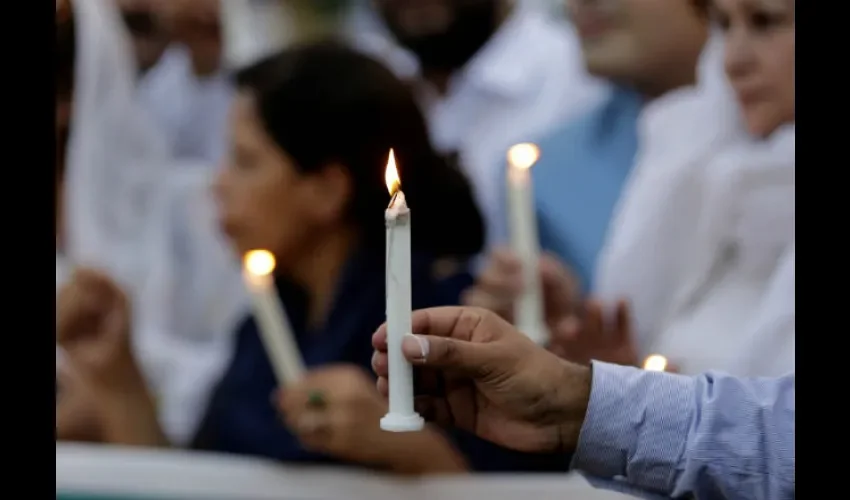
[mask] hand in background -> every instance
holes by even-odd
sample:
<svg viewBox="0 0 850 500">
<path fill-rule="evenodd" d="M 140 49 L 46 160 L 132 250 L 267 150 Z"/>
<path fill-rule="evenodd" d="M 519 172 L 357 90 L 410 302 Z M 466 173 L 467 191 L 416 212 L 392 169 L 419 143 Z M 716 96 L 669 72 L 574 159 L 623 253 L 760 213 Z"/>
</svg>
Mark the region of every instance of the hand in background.
<svg viewBox="0 0 850 500">
<path fill-rule="evenodd" d="M 550 326 L 551 336 L 549 349 L 563 359 L 582 364 L 589 365 L 591 360 L 596 360 L 630 366 L 638 366 L 639 362 L 629 307 L 627 301 L 617 301 L 613 318 L 606 318 L 602 304 L 594 300 L 587 300 L 582 316 L 572 315 Z"/>
<path fill-rule="evenodd" d="M 80 269 L 75 272 L 70 279 L 60 290 L 57 300 L 57 341 L 64 349 L 66 357 L 72 368 L 95 393 L 107 389 L 123 391 L 128 383 L 136 383 L 140 378 L 130 346 L 130 310 L 127 298 L 121 289 L 106 274 L 88 269 Z"/>
<path fill-rule="evenodd" d="M 414 311 L 412 318 L 412 328 L 416 335 L 405 338 L 402 346 L 404 354 L 416 368 L 424 394 L 417 396 L 417 410 L 427 418 L 471 432 L 498 445 L 524 452 L 550 452 L 574 447 L 587 407 L 590 389 L 590 370 L 561 360 L 537 345 L 493 312 L 484 309 L 461 307 L 444 307 Z M 373 368 L 378 375 L 378 387 L 382 394 L 388 395 L 387 329 L 384 324 L 373 336 L 373 345 L 377 352 L 373 359 Z"/>
<path fill-rule="evenodd" d="M 281 389 L 277 396 L 277 405 L 288 426 L 306 448 L 349 460 L 366 463 L 378 463 L 381 458 L 379 442 L 381 431 L 378 423 L 388 407 L 374 387 L 374 381 L 358 367 L 350 365 L 336 365 L 322 368 L 309 372 L 297 383 Z"/>
<path fill-rule="evenodd" d="M 159 427 L 156 409 L 141 372 L 132 353 L 130 338 L 130 308 L 126 295 L 108 276 L 95 270 L 83 269 L 76 271 L 59 293 L 57 300 L 57 341 L 64 348 L 65 358 L 87 388 L 91 390 L 92 400 L 102 424 L 104 441 L 111 443 L 133 445 L 157 446 L 168 444 Z"/>
<path fill-rule="evenodd" d="M 308 372 L 302 381 L 280 390 L 275 401 L 288 426 L 304 446 L 312 450 L 354 462 L 385 467 L 400 473 L 448 473 L 465 471 L 465 465 L 450 443 L 437 432 L 428 428 L 418 433 L 392 433 L 381 431 L 379 422 L 387 410 L 387 403 L 375 388 L 373 379 L 359 367 L 351 365 L 335 365 Z"/>
<path fill-rule="evenodd" d="M 464 305 L 483 308 L 494 312 L 509 322 L 513 322 L 514 306 L 523 289 L 523 280 L 520 260 L 512 250 L 501 248 L 493 251 L 489 257 L 487 265 L 472 287 L 464 293 L 463 301 Z M 543 295 L 545 319 L 550 328 L 573 314 L 578 294 L 578 283 L 566 267 L 554 256 L 544 253 L 539 259 L 539 271 Z"/>
</svg>

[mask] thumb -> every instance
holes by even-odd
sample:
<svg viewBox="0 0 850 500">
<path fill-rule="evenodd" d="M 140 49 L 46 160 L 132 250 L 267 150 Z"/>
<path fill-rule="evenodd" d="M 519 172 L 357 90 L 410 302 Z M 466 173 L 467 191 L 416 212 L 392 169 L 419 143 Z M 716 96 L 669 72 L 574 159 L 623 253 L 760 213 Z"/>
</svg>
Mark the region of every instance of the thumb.
<svg viewBox="0 0 850 500">
<path fill-rule="evenodd" d="M 423 335 L 407 334 L 402 343 L 402 351 L 404 355 L 412 364 L 438 368 L 447 368 L 469 373 L 479 372 L 487 365 L 486 350 L 481 349 L 485 346 L 451 338 Z"/>
</svg>

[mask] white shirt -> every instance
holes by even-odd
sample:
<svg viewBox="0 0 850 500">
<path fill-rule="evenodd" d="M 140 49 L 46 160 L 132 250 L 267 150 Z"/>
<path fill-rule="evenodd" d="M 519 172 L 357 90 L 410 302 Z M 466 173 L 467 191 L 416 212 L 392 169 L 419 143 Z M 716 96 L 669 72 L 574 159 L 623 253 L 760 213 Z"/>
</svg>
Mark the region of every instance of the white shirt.
<svg viewBox="0 0 850 500">
<path fill-rule="evenodd" d="M 794 328 L 795 134 L 793 125 L 784 127 L 762 142 L 751 139 L 745 130 L 736 101 L 723 71 L 723 39 L 718 33 L 705 48 L 699 68 L 699 85 L 665 95 L 644 108 L 640 124 L 641 149 L 609 229 L 606 244 L 600 256 L 594 291 L 599 299 L 611 303 L 624 297 L 630 301 L 641 355 L 663 354 L 685 374 L 696 374 L 711 369 L 742 376 L 778 376 L 794 369 Z"/>
<path fill-rule="evenodd" d="M 439 96 L 423 83 L 421 100 L 428 120 L 432 140 L 438 151 L 458 153 L 461 164 L 472 184 L 487 224 L 488 246 L 507 240 L 504 175 L 507 148 L 516 143 L 534 140 L 564 121 L 575 117 L 601 101 L 608 86 L 587 75 L 576 36 L 570 26 L 534 6 L 519 6 L 478 53 L 451 78 L 445 95 Z M 356 35 L 356 46 L 382 60 L 404 79 L 419 75 L 418 63 L 412 54 L 391 41 L 387 34 L 377 29 L 372 33 Z"/>
<path fill-rule="evenodd" d="M 138 85 L 139 102 L 146 109 L 168 138 L 175 158 L 182 160 L 198 160 L 216 167 L 227 152 L 228 136 L 227 119 L 234 89 L 226 74 L 220 73 L 200 79 L 192 71 L 190 58 L 187 49 L 179 45 L 172 45 L 165 52 L 159 62 L 142 77 Z"/>
</svg>

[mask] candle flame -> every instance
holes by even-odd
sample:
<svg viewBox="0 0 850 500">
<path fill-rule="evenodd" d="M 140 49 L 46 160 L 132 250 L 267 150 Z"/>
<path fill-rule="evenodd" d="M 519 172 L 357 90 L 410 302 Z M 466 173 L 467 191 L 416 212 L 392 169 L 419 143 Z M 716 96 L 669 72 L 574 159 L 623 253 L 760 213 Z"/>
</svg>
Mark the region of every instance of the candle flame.
<svg viewBox="0 0 850 500">
<path fill-rule="evenodd" d="M 246 253 L 244 259 L 244 268 L 251 274 L 257 276 L 263 276 L 271 274 L 274 271 L 276 264 L 274 256 L 268 250 L 253 250 Z"/>
<path fill-rule="evenodd" d="M 535 144 L 529 143 L 520 143 L 511 147 L 508 152 L 508 162 L 514 167 L 525 170 L 533 166 L 539 158 L 540 154 L 539 148 Z"/>
<path fill-rule="evenodd" d="M 393 150 L 391 149 L 389 153 L 389 157 L 385 173 L 385 179 L 388 190 L 391 196 L 395 194 L 400 188 L 400 179 Z"/>
<path fill-rule="evenodd" d="M 665 371 L 667 366 L 667 360 L 664 356 L 658 355 L 652 355 L 647 357 L 645 361 L 643 366 L 644 370 L 653 371 Z"/>
</svg>

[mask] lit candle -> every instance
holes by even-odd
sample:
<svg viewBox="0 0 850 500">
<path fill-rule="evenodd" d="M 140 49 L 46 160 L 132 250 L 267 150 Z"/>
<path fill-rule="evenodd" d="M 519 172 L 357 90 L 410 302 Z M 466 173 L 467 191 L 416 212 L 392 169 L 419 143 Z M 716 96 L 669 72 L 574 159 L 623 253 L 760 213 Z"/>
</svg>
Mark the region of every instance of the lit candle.
<svg viewBox="0 0 850 500">
<path fill-rule="evenodd" d="M 425 420 L 414 411 L 413 377 L 411 364 L 403 356 L 401 345 L 405 335 L 412 332 L 411 318 L 412 312 L 411 257 L 411 223 L 410 212 L 400 185 L 400 179 L 396 165 L 393 150 L 390 151 L 385 177 L 391 200 L 385 214 L 386 234 L 386 307 L 389 380 L 389 411 L 380 421 L 381 429 L 392 432 L 405 432 L 422 430 Z"/>
<path fill-rule="evenodd" d="M 643 365 L 643 370 L 654 371 L 665 371 L 667 367 L 667 359 L 663 356 L 655 354 L 647 357 Z"/>
<path fill-rule="evenodd" d="M 304 371 L 304 365 L 287 316 L 278 298 L 274 284 L 273 273 L 276 263 L 273 255 L 265 250 L 254 250 L 245 254 L 243 276 L 252 300 L 256 322 L 266 351 L 279 384 L 284 385 L 290 384 L 300 379 Z"/>
<path fill-rule="evenodd" d="M 539 149 L 535 144 L 523 143 L 512 146 L 508 153 L 508 182 L 509 224 L 512 248 L 522 264 L 523 289 L 515 305 L 514 320 L 518 329 L 540 345 L 548 340 L 544 321 L 541 288 L 538 271 L 539 248 L 533 188 L 530 169 L 539 158 Z"/>
</svg>

